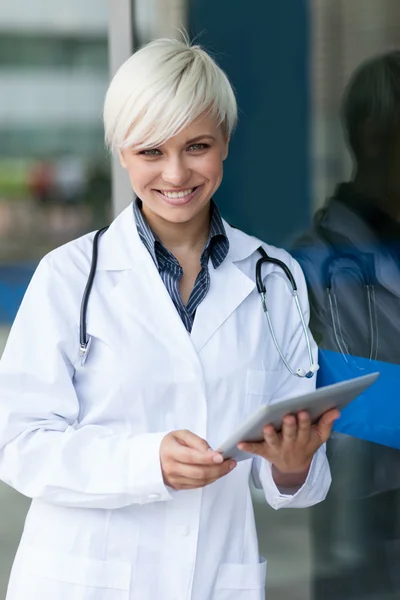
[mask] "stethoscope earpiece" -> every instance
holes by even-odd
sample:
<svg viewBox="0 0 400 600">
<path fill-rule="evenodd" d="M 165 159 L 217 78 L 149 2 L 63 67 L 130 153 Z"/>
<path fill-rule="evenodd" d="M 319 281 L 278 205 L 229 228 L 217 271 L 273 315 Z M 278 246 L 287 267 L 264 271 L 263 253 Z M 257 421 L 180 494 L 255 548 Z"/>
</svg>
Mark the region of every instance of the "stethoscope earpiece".
<svg viewBox="0 0 400 600">
<path fill-rule="evenodd" d="M 309 371 L 306 372 L 303 368 L 299 368 L 296 370 L 296 374 L 300 377 L 305 378 L 312 378 L 314 375 L 319 369 L 319 365 L 314 363 L 311 364 Z"/>
</svg>

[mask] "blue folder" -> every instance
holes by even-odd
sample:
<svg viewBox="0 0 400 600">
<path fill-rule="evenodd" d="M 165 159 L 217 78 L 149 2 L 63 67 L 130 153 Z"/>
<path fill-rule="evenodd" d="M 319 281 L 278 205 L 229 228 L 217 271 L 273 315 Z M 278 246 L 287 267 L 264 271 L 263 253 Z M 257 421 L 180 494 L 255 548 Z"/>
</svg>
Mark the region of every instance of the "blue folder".
<svg viewBox="0 0 400 600">
<path fill-rule="evenodd" d="M 318 372 L 317 387 L 328 385 L 373 372 L 380 371 L 380 376 L 377 381 L 360 396 L 341 412 L 341 416 L 334 425 L 334 430 L 358 438 L 398 449 L 400 449 L 400 365 L 377 361 L 373 361 L 363 358 L 343 355 L 332 351 L 320 350 L 319 355 L 320 370 Z"/>
</svg>

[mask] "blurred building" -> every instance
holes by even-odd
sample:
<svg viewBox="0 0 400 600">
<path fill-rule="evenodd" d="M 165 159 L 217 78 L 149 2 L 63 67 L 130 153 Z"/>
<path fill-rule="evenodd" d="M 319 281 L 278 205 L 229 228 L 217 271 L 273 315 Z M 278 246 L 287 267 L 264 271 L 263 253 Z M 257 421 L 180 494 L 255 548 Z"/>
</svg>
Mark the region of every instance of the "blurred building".
<svg viewBox="0 0 400 600">
<path fill-rule="evenodd" d="M 101 116 L 102 103 L 108 80 L 107 37 L 107 0 L 71 0 L 67 3 L 60 3 L 47 0 L 37 3 L 15 0 L 2 3 L 0 13 L 0 93 L 2 100 L 0 104 L 0 158 L 47 157 L 61 154 L 100 155 L 104 152 Z"/>
</svg>

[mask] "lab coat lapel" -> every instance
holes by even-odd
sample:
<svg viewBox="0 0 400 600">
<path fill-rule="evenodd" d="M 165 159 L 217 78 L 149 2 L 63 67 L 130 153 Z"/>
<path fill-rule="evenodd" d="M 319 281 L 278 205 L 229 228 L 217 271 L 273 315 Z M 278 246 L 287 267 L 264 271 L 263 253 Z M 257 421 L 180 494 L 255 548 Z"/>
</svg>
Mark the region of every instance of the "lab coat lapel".
<svg viewBox="0 0 400 600">
<path fill-rule="evenodd" d="M 211 262 L 209 263 L 210 277 L 210 288 L 208 294 L 199 306 L 197 310 L 191 335 L 194 346 L 198 352 L 203 348 L 208 341 L 235 310 L 246 298 L 253 290 L 255 286 L 255 282 L 248 277 L 232 262 L 226 260 L 216 269 L 214 269 Z"/>
<path fill-rule="evenodd" d="M 246 236 L 231 227 L 224 221 L 224 225 L 230 244 L 230 250 L 224 262 L 218 267 L 214 268 L 211 260 L 209 261 L 210 283 L 210 288 L 207 295 L 197 310 L 191 335 L 194 346 L 198 353 L 227 319 L 255 288 L 255 281 L 246 275 L 240 268 L 240 261 L 249 257 L 258 247 L 260 242 L 254 238 Z"/>
<path fill-rule="evenodd" d="M 147 267 L 132 271 L 124 271 L 120 281 L 113 290 L 113 297 L 116 306 L 120 308 L 127 328 L 136 320 L 140 322 L 154 339 L 154 343 L 162 343 L 171 351 L 175 351 L 187 360 L 197 362 L 198 358 L 193 346 L 190 336 L 183 324 L 179 315 L 149 254 L 150 262 Z"/>
<path fill-rule="evenodd" d="M 111 293 L 116 309 L 121 312 L 121 321 L 125 329 L 133 328 L 135 321 L 139 321 L 149 332 L 156 342 L 162 343 L 179 354 L 187 360 L 199 364 L 198 357 L 190 337 L 171 299 L 154 263 L 152 258 L 138 236 L 131 205 L 113 222 L 100 243 L 98 268 L 111 271 L 122 271 Z"/>
</svg>

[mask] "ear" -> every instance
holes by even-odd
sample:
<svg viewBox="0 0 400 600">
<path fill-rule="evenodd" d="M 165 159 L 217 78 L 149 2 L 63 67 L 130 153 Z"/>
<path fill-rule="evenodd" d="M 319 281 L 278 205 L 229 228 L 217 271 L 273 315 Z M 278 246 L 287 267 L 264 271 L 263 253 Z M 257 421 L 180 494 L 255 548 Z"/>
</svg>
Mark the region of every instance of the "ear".
<svg viewBox="0 0 400 600">
<path fill-rule="evenodd" d="M 228 138 L 225 143 L 225 145 L 223 151 L 223 161 L 225 161 L 228 156 L 229 152 L 229 148 L 230 138 Z"/>
<path fill-rule="evenodd" d="M 125 169 L 127 168 L 127 165 L 124 154 L 124 150 L 118 150 L 118 154 L 121 166 Z"/>
</svg>

